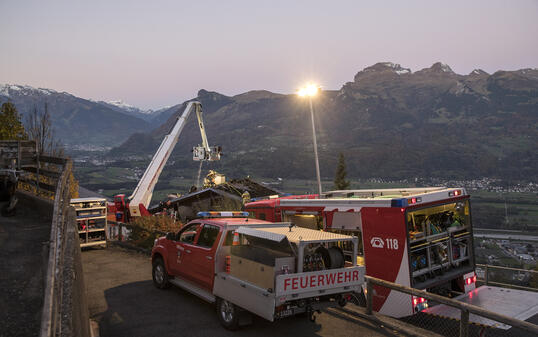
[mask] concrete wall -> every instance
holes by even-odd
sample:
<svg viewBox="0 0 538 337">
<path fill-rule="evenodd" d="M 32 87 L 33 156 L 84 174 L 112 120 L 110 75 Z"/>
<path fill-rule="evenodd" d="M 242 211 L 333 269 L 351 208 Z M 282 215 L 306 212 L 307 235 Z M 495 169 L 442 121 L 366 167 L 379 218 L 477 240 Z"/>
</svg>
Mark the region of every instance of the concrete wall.
<svg viewBox="0 0 538 337">
<path fill-rule="evenodd" d="M 78 231 L 76 225 L 74 208 L 69 207 L 69 212 L 67 217 L 66 236 L 66 243 L 64 255 L 63 272 L 63 286 L 61 311 L 62 313 L 62 327 L 61 336 L 73 336 L 90 337 L 90 330 L 88 304 L 82 266 Z"/>
</svg>

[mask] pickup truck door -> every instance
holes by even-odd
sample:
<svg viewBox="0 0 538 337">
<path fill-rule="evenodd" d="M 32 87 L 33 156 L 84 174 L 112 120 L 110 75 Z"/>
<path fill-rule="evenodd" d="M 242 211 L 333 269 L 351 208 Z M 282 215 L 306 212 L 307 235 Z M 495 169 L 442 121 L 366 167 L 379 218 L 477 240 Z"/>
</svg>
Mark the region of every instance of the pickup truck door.
<svg viewBox="0 0 538 337">
<path fill-rule="evenodd" d="M 204 224 L 200 231 L 195 244 L 189 247 L 190 252 L 187 257 L 186 264 L 188 266 L 189 274 L 188 278 L 193 281 L 199 286 L 209 291 L 212 290 L 215 272 L 215 257 L 216 249 L 222 233 L 221 227 L 211 224 Z"/>
<path fill-rule="evenodd" d="M 189 271 L 188 266 L 188 261 L 192 246 L 201 228 L 201 223 L 191 223 L 182 228 L 177 235 L 176 240 L 171 240 L 168 251 L 168 263 L 169 273 L 175 276 L 181 276 L 186 277 Z"/>
</svg>

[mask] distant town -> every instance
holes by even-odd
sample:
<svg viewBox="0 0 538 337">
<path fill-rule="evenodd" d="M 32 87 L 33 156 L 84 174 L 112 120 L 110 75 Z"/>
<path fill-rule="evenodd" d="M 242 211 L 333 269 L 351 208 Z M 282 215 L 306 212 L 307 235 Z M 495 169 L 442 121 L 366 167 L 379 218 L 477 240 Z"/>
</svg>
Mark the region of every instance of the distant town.
<svg viewBox="0 0 538 337">
<path fill-rule="evenodd" d="M 538 182 L 522 182 L 510 184 L 500 179 L 485 177 L 476 179 L 464 180 L 460 180 L 436 178 L 427 178 L 417 177 L 409 179 L 395 180 L 386 179 L 377 177 L 364 180 L 366 184 L 404 186 L 462 186 L 466 188 L 470 191 L 484 191 L 500 193 L 538 193 Z M 85 165 L 102 166 L 112 166 L 120 160 L 110 159 L 104 159 L 100 156 L 96 157 L 88 154 L 73 157 L 74 162 Z M 132 175 L 129 175 L 124 178 L 131 180 L 139 180 L 147 167 L 143 166 L 127 168 L 132 171 Z M 151 160 L 151 155 L 133 155 L 121 158 L 121 162 L 129 162 Z M 98 147 L 89 145 L 87 146 L 80 145 L 78 150 L 99 152 L 104 151 L 105 147 Z M 282 183 L 282 178 L 275 178 L 275 181 L 263 181 L 267 184 L 276 185 Z M 171 160 L 166 164 L 169 166 L 174 164 L 175 160 Z"/>
</svg>

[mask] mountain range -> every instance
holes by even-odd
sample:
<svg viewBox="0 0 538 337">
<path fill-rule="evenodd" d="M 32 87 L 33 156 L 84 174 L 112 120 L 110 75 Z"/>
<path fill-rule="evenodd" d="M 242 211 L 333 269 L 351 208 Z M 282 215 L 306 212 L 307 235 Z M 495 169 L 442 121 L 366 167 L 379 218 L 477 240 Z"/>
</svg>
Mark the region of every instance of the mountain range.
<svg viewBox="0 0 538 337">
<path fill-rule="evenodd" d="M 56 135 L 67 147 L 74 145 L 118 146 L 130 136 L 133 132 L 147 130 L 157 125 L 152 124 L 152 118 L 159 115 L 160 111 L 146 111 L 126 104 L 120 100 L 111 102 L 95 101 L 81 98 L 65 92 L 59 92 L 51 89 L 37 88 L 25 85 L 0 85 L 0 104 L 9 101 L 13 103 L 22 117 L 24 123 L 28 114 L 31 114 L 36 108 L 39 113 L 44 113 L 46 103 Z"/>
<path fill-rule="evenodd" d="M 365 68 L 356 74 L 353 81 L 343 85 L 341 89 L 323 91 L 313 99 L 322 177 L 333 177 L 339 151 L 345 154 L 349 177 L 381 177 L 394 178 L 429 177 L 462 178 L 494 177 L 537 181 L 538 175 L 538 69 L 500 71 L 490 74 L 478 69 L 467 75 L 455 74 L 448 65 L 436 63 L 430 67 L 414 72 L 397 64 L 385 62 Z M 211 144 L 222 145 L 225 155 L 219 165 L 225 170 L 233 170 L 236 176 L 243 174 L 253 174 L 265 177 L 309 178 L 314 176 L 312 133 L 308 103 L 295 95 L 282 95 L 264 91 L 252 91 L 231 97 L 200 89 L 197 98 L 204 106 L 206 128 Z M 135 135 L 119 147 L 110 151 L 113 156 L 134 153 L 152 153 L 171 126 L 184 104 L 170 108 L 176 110 L 162 126 L 143 136 Z M 189 148 L 198 143 L 200 138 L 197 128 L 186 128 L 172 158 L 176 158 L 174 170 L 179 170 L 194 166 L 189 159 Z"/>
<path fill-rule="evenodd" d="M 382 62 L 359 71 L 351 82 L 346 83 L 338 90 L 323 90 L 313 99 L 322 177 L 333 178 L 339 151 L 345 154 L 349 178 L 375 177 L 398 178 L 427 177 L 463 178 L 491 177 L 538 181 L 538 69 L 523 69 L 515 71 L 500 71 L 490 74 L 478 69 L 467 75 L 455 74 L 448 65 L 439 63 L 415 72 L 390 62 Z M 201 89 L 196 99 L 203 103 L 206 130 L 211 145 L 222 145 L 224 153 L 222 162 L 213 164 L 217 170 L 233 172 L 232 176 L 255 175 L 264 177 L 307 178 L 314 176 L 312 133 L 308 101 L 294 94 L 284 95 L 261 90 L 230 96 Z M 45 94 L 50 110 L 62 111 L 54 125 L 72 125 L 98 122 L 83 116 L 98 111 L 103 118 L 99 122 L 109 125 L 97 135 L 81 140 L 100 142 L 100 138 L 125 140 L 122 144 L 112 149 L 109 154 L 113 158 L 152 154 L 185 106 L 186 102 L 162 110 L 148 118 L 127 112 L 120 106 L 88 101 L 63 93 L 34 94 L 42 99 Z M 171 157 L 173 171 L 194 169 L 189 148 L 201 142 L 199 131 L 192 117 Z M 8 90 L 9 97 L 20 109 L 31 109 L 37 100 Z M 61 133 L 70 144 L 83 138 L 79 132 Z M 108 118 L 130 121 L 120 125 L 109 123 Z M 57 103 L 51 110 L 50 96 L 56 97 Z M 0 103 L 3 92 L 0 87 Z M 152 132 L 144 132 L 153 126 Z"/>
</svg>

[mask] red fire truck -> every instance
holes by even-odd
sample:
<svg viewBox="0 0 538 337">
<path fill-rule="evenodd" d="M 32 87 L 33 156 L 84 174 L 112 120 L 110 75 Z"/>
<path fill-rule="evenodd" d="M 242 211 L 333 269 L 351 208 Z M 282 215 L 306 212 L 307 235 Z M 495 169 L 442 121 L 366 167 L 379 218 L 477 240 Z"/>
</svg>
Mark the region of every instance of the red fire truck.
<svg viewBox="0 0 538 337">
<path fill-rule="evenodd" d="M 358 266 L 356 258 L 346 262 L 340 245 L 345 242 L 357 253 L 359 242 L 356 237 L 312 230 L 294 226 L 288 223 L 273 223 L 248 218 L 246 212 L 199 212 L 201 218 L 189 222 L 178 233 L 169 233 L 164 237 L 156 239 L 152 251 L 153 279 L 155 286 L 162 289 L 174 284 L 212 303 L 216 303 L 218 317 L 224 327 L 233 330 L 250 321 L 250 312 L 271 321 L 305 312 L 314 321 L 314 314 L 324 308 L 345 305 L 352 292 L 357 292 L 364 281 L 364 266 Z M 240 318 L 246 311 L 247 317 Z"/>
<path fill-rule="evenodd" d="M 278 198 L 256 201 L 247 204 L 245 210 L 258 219 L 270 221 L 288 221 L 299 226 L 351 235 L 358 237 L 360 246 L 357 260 L 365 265 L 367 275 L 404 285 L 452 297 L 475 289 L 476 276 L 473 249 L 473 236 L 471 220 L 470 197 L 463 188 L 434 187 L 430 188 L 379 189 L 367 190 L 350 190 L 326 192 L 321 197 L 312 199 L 305 196 Z M 428 307 L 427 301 L 381 287 L 375 287 L 373 309 L 381 313 L 395 317 L 402 317 L 411 315 Z M 353 253 L 348 247 L 342 246 L 347 258 L 350 259 Z"/>
</svg>

